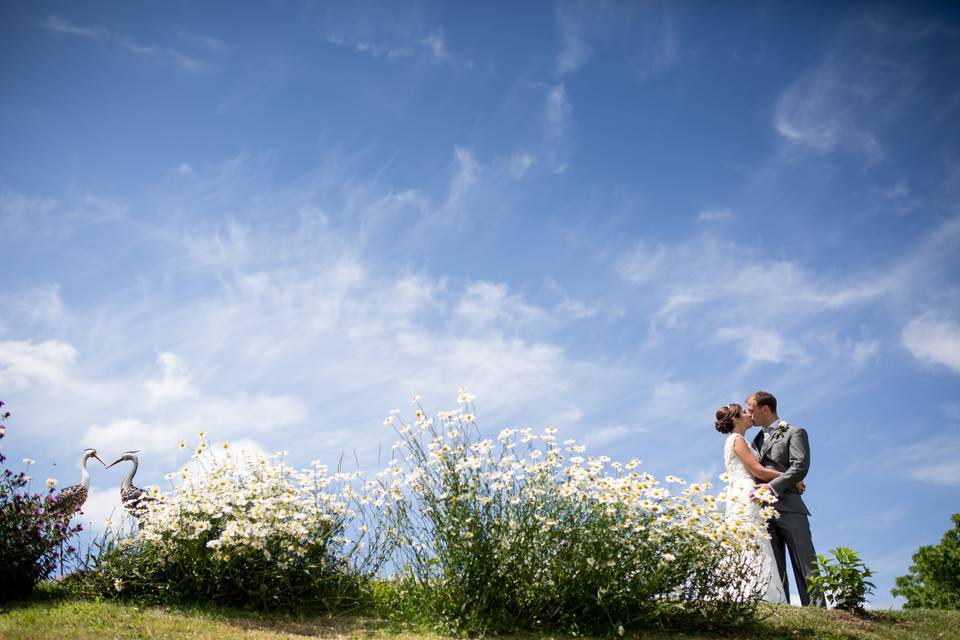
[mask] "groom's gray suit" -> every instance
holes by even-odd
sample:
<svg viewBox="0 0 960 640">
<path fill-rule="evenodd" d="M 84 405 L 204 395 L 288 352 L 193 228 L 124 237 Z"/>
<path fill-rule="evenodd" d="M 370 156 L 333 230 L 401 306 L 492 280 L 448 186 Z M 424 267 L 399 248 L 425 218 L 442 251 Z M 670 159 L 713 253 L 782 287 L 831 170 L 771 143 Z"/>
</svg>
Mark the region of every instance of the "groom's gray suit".
<svg viewBox="0 0 960 640">
<path fill-rule="evenodd" d="M 762 429 L 754 439 L 753 445 L 760 455 L 760 465 L 784 473 L 767 483 L 778 497 L 774 507 L 780 516 L 769 521 L 768 526 L 774 554 L 788 602 L 790 594 L 786 565 L 786 549 L 789 549 L 794 574 L 802 605 L 807 605 L 824 606 L 822 595 L 808 593 L 808 579 L 816 561 L 816 554 L 812 541 L 808 519 L 810 513 L 800 495 L 793 487 L 807 475 L 810 462 L 809 440 L 805 429 L 793 426 L 783 420 L 778 420 L 767 429 Z"/>
</svg>

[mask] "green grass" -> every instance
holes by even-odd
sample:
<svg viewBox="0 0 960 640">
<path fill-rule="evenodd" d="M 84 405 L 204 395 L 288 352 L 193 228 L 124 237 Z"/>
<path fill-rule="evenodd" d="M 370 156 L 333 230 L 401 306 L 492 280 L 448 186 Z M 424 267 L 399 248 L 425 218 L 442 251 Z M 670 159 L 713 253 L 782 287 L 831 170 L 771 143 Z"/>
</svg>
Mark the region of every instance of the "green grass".
<svg viewBox="0 0 960 640">
<path fill-rule="evenodd" d="M 313 637 L 336 638 L 387 638 L 397 640 L 424 640 L 438 636 L 425 631 L 360 616 L 349 617 L 264 615 L 214 607 L 157 607 L 115 602 L 97 602 L 62 597 L 53 592 L 43 591 L 29 600 L 0 606 L 0 638 L 14 640 L 101 638 L 282 639 Z M 765 607 L 761 613 L 763 619 L 753 627 L 718 637 L 730 640 L 823 638 L 841 640 L 960 639 L 960 611 L 939 611 L 927 610 L 870 612 L 862 617 L 843 612 L 783 607 Z M 719 636 L 708 634 L 686 634 L 653 630 L 633 637 L 655 640 L 699 640 Z M 562 638 L 560 634 L 531 634 L 513 637 L 529 640 L 540 638 Z"/>
</svg>

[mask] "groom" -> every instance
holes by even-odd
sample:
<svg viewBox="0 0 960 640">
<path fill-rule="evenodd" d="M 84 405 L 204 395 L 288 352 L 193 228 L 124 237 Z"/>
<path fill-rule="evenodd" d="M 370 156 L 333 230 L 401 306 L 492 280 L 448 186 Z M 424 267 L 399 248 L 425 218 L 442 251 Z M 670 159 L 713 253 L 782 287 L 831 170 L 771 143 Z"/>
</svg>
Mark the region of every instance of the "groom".
<svg viewBox="0 0 960 640">
<path fill-rule="evenodd" d="M 767 391 L 757 391 L 745 399 L 753 425 L 762 428 L 753 441 L 753 446 L 759 454 L 761 465 L 784 473 L 764 485 L 779 499 L 773 506 L 779 515 L 769 521 L 768 528 L 775 558 L 788 603 L 790 595 L 786 566 L 786 549 L 789 549 L 792 567 L 802 605 L 826 606 L 821 594 L 810 591 L 808 580 L 817 560 L 807 519 L 810 513 L 795 487 L 808 473 L 810 456 L 808 437 L 804 428 L 792 426 L 777 416 L 777 399 Z"/>
</svg>

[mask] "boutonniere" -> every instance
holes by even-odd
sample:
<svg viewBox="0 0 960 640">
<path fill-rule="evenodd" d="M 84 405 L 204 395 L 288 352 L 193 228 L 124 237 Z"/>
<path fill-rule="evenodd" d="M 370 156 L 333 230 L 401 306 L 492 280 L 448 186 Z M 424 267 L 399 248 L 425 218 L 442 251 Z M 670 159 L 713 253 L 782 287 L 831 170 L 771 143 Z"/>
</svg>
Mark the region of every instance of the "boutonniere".
<svg viewBox="0 0 960 640">
<path fill-rule="evenodd" d="M 783 436 L 789 428 L 789 424 L 785 421 L 780 421 L 777 426 L 773 435 L 778 438 Z"/>
</svg>

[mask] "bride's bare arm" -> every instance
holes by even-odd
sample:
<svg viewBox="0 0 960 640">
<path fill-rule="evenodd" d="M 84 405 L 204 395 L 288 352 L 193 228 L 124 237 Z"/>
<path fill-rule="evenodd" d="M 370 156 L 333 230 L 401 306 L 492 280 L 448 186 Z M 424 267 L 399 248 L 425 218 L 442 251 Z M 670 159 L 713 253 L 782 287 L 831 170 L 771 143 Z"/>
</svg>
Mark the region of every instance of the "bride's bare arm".
<svg viewBox="0 0 960 640">
<path fill-rule="evenodd" d="M 743 437 L 735 438 L 734 447 L 735 452 L 752 476 L 764 482 L 768 482 L 773 479 L 782 475 L 782 472 L 766 468 L 761 465 L 747 444 Z"/>
</svg>

